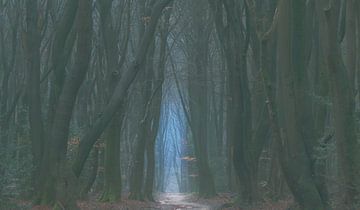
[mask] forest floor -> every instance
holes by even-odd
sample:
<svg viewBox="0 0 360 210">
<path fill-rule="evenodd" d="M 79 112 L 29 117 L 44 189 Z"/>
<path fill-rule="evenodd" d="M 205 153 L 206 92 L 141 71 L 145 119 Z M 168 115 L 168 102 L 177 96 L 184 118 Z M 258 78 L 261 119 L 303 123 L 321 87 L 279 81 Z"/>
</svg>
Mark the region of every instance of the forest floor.
<svg viewBox="0 0 360 210">
<path fill-rule="evenodd" d="M 222 206 L 226 204 L 231 202 L 231 196 L 228 194 L 218 195 L 217 197 L 209 199 L 200 199 L 192 194 L 172 193 L 165 193 L 157 196 L 156 202 L 149 202 L 135 201 L 124 199 L 120 202 L 116 203 L 105 203 L 99 202 L 93 199 L 78 202 L 81 210 L 96 210 L 100 209 L 113 210 L 135 210 L 139 209 L 150 210 L 180 210 L 184 209 L 205 210 L 212 210 L 223 209 Z"/>
<path fill-rule="evenodd" d="M 250 208 L 239 208 L 232 206 L 233 201 L 237 199 L 234 194 L 224 193 L 218 194 L 217 196 L 210 199 L 201 199 L 194 194 L 174 193 L 165 193 L 163 194 L 159 194 L 156 199 L 156 202 L 149 202 L 135 201 L 124 199 L 120 202 L 116 203 L 105 203 L 99 202 L 95 199 L 90 198 L 89 200 L 80 201 L 79 204 L 81 210 L 148 210 L 184 210 L 188 209 L 195 210 L 286 210 L 292 203 L 291 199 L 278 201 L 276 202 L 268 200 L 266 202 L 265 200 L 254 207 Z M 122 196 L 125 198 L 128 196 Z"/>
<path fill-rule="evenodd" d="M 98 201 L 97 196 L 91 196 L 87 199 L 79 201 L 78 204 L 81 210 L 184 210 L 188 209 L 195 210 L 286 210 L 292 202 L 289 200 L 279 201 L 277 202 L 265 201 L 255 207 L 249 208 L 238 208 L 231 205 L 235 198 L 234 194 L 219 194 L 215 197 L 210 199 L 199 199 L 195 194 L 170 193 L 158 194 L 155 202 L 135 201 L 126 199 L 126 194 L 122 200 L 118 202 L 106 203 Z M 3 209 L 10 210 L 49 210 L 52 209 L 44 206 L 31 206 L 31 202 L 16 202 L 19 208 L 15 208 L 13 207 Z"/>
</svg>

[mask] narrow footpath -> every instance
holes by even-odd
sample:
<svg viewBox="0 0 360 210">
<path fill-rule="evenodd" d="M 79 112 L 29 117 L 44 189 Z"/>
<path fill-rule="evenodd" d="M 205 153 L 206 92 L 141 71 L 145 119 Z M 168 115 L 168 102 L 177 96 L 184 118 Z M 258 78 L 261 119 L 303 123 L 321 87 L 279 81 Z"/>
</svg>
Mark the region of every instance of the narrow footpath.
<svg viewBox="0 0 360 210">
<path fill-rule="evenodd" d="M 170 208 L 177 210 L 186 209 L 206 210 L 214 210 L 218 209 L 219 205 L 213 206 L 215 205 L 195 203 L 197 202 L 193 198 L 190 194 L 174 193 L 165 193 L 167 194 L 162 194 L 159 199 L 159 202 L 165 206 L 171 206 Z"/>
</svg>

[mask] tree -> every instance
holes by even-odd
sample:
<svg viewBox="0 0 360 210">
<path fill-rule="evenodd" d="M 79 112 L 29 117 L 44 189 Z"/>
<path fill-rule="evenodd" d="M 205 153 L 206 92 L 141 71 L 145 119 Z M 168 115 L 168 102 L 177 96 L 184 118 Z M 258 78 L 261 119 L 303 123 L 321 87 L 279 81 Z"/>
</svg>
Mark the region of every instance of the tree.
<svg viewBox="0 0 360 210">
<path fill-rule="evenodd" d="M 248 38 L 245 33 L 242 18 L 244 3 L 236 1 L 217 2 L 213 1 L 209 1 L 215 14 L 215 23 L 220 42 L 222 46 L 227 66 L 227 100 L 226 104 L 227 116 L 227 137 L 231 144 L 233 161 L 236 173 L 241 185 L 241 196 L 244 203 L 251 204 L 256 200 L 256 182 L 257 160 L 255 156 L 257 150 L 261 151 L 262 146 L 253 141 L 251 130 L 252 123 L 250 94 L 247 68 L 246 61 L 246 55 L 248 48 Z"/>
<path fill-rule="evenodd" d="M 280 5 L 278 32 L 278 56 L 282 58 L 278 65 L 280 77 L 279 98 L 279 109 L 284 110 L 279 121 L 284 130 L 283 134 L 286 141 L 284 150 L 287 161 L 286 170 L 284 170 L 288 185 L 297 200 L 304 209 L 324 209 L 324 205 L 312 175 L 311 163 L 311 159 L 308 155 L 313 148 L 310 147 L 313 146 L 305 143 L 309 136 L 304 136 L 309 132 L 300 127 L 306 125 L 303 117 L 309 110 L 300 110 L 297 105 L 304 102 L 306 94 L 305 85 L 306 79 L 304 39 L 303 39 L 305 31 L 304 27 L 305 7 L 304 2 L 299 2 L 283 1 Z M 300 163 L 301 167 L 295 167 L 294 162 Z M 297 24 L 297 27 L 290 27 L 292 24 Z M 307 106 L 300 106 L 299 107 L 304 108 Z"/>
<path fill-rule="evenodd" d="M 343 202 L 345 206 L 351 208 L 358 203 L 359 191 L 359 179 L 355 178 L 359 176 L 359 158 L 358 154 L 359 148 L 359 143 L 356 137 L 354 111 L 354 99 L 351 84 L 353 84 L 350 77 L 354 67 L 352 57 L 354 52 L 350 51 L 348 57 L 348 71 L 346 68 L 340 52 L 339 41 L 337 30 L 338 17 L 335 9 L 339 7 L 340 1 L 333 1 L 325 11 L 326 21 L 328 29 L 327 44 L 327 56 L 329 67 L 328 71 L 331 84 L 331 88 L 333 107 L 334 119 L 335 135 L 337 146 L 337 151 L 339 159 L 339 165 L 343 180 L 341 189 L 344 193 L 344 200 Z M 348 39 L 352 38 L 350 33 Z M 350 9 L 348 12 L 352 12 Z"/>
<path fill-rule="evenodd" d="M 194 18 L 191 23 L 191 28 L 189 28 L 188 45 L 188 59 L 190 63 L 189 67 L 188 78 L 189 111 L 191 124 L 191 135 L 196 159 L 197 173 L 198 174 L 197 178 L 199 194 L 202 197 L 212 197 L 216 195 L 213 173 L 210 168 L 208 155 L 209 139 L 208 133 L 209 125 L 209 102 L 208 79 L 209 48 L 210 34 L 213 26 L 206 22 L 209 20 L 209 10 L 203 8 L 203 2 L 199 1 L 194 4 L 192 4 L 190 9 L 192 14 L 202 14 L 200 18 Z"/>
<path fill-rule="evenodd" d="M 45 179 L 42 191 L 41 203 L 50 204 L 54 204 L 59 199 L 62 204 L 69 208 L 73 208 L 76 204 L 69 194 L 59 195 L 61 193 L 57 191 L 60 185 L 65 187 L 64 191 L 75 186 L 69 186 L 67 182 L 75 183 L 67 168 L 66 159 L 67 143 L 68 139 L 70 122 L 78 91 L 85 78 L 88 68 L 91 53 L 92 23 L 91 14 L 92 14 L 90 1 L 86 0 L 79 0 L 79 6 L 77 24 L 77 29 L 76 56 L 74 68 L 66 77 L 56 108 L 50 131 L 47 138 L 49 143 L 45 145 L 45 150 L 41 172 L 41 177 Z M 67 178 L 64 180 L 60 180 L 61 175 L 62 176 Z"/>
<path fill-rule="evenodd" d="M 124 110 L 125 107 L 122 103 L 115 114 L 116 115 L 109 124 L 106 132 L 105 133 L 105 176 L 104 175 L 105 182 L 104 191 L 100 199 L 100 200 L 105 202 L 108 201 L 112 202 L 120 199 L 122 186 L 121 180 L 120 157 L 120 138 L 121 136 L 119 130 L 122 126 L 124 119 Z M 124 63 L 123 60 L 119 60 L 117 55 L 120 54 L 125 57 L 127 49 L 127 39 L 123 40 L 123 47 L 120 52 L 114 44 L 118 42 L 116 36 L 116 26 L 112 19 L 111 10 L 113 2 L 112 0 L 100 1 L 100 16 L 106 58 L 106 62 L 108 70 L 106 75 L 108 83 L 107 85 L 106 98 L 110 98 L 114 91 L 115 86 L 118 81 L 121 74 L 119 71 Z M 131 12 L 124 9 L 121 14 L 119 22 L 121 22 L 124 17 L 125 20 L 125 15 Z M 127 2 L 122 5 L 123 7 L 128 9 L 130 4 Z M 129 26 L 128 24 L 125 33 L 129 33 Z"/>
<path fill-rule="evenodd" d="M 23 209 L 21 200 L 34 199 L 34 205 L 45 205 L 57 209 L 77 209 L 89 202 L 77 198 L 92 199 L 94 194 L 102 201 L 129 208 L 140 202 L 121 202 L 125 199 L 141 200 L 149 204 L 157 198 L 162 202 L 150 205 L 162 205 L 165 198 L 174 198 L 168 192 L 197 193 L 191 196 L 213 198 L 224 192 L 236 194 L 233 208 L 257 208 L 265 202 L 292 203 L 286 208 L 315 209 L 357 209 L 359 203 L 360 171 L 358 131 L 360 102 L 358 95 L 360 84 L 359 60 L 360 2 L 353 0 L 327 0 L 307 1 L 285 0 L 209 0 L 187 1 L 155 0 L 66 0 L 36 0 L 30 1 L 0 0 L 0 209 Z M 110 204 L 97 203 L 101 208 Z M 129 198 L 121 197 L 128 192 Z"/>
<path fill-rule="evenodd" d="M 77 157 L 73 166 L 73 169 L 76 175 L 79 176 L 84 166 L 86 160 L 92 147 L 105 128 L 112 118 L 113 114 L 116 112 L 119 105 L 125 97 L 125 95 L 129 87 L 144 63 L 144 61 L 148 49 L 155 32 L 158 20 L 162 14 L 162 10 L 172 1 L 170 0 L 164 0 L 155 4 L 153 7 L 149 24 L 147 29 L 144 33 L 142 40 L 136 55 L 135 59 L 129 69 L 125 71 L 116 86 L 114 92 L 101 117 L 97 119 L 93 126 L 93 128 L 87 131 L 82 138 L 81 142 L 79 146 L 79 151 Z"/>
</svg>

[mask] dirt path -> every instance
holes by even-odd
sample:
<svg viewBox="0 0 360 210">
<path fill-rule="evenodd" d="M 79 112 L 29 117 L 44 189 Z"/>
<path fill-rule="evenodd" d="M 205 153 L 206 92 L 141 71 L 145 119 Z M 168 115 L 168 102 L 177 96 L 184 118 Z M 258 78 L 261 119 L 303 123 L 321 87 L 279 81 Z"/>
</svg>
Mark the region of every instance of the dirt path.
<svg viewBox="0 0 360 210">
<path fill-rule="evenodd" d="M 191 209 L 208 210 L 212 210 L 217 208 L 214 206 L 204 204 L 196 203 L 196 202 L 192 196 L 188 194 L 174 193 L 168 193 L 160 195 L 159 200 L 160 203 L 166 206 L 170 205 L 171 206 L 175 206 L 173 207 L 177 210 L 184 209 Z"/>
<path fill-rule="evenodd" d="M 100 202 L 98 200 L 99 195 L 95 195 L 84 200 L 80 200 L 78 203 L 79 208 L 82 210 L 184 210 L 188 209 L 195 210 L 216 210 L 221 209 L 220 206 L 229 201 L 230 198 L 221 195 L 210 199 L 199 199 L 192 194 L 174 193 L 164 193 L 156 196 L 156 202 L 137 201 L 129 200 L 127 199 L 127 195 L 124 195 L 122 200 L 120 201 L 108 203 Z M 27 207 L 18 209 L 46 210 L 52 209 L 45 206 L 35 206 L 31 207 L 31 203 L 27 203 Z"/>
<path fill-rule="evenodd" d="M 156 202 L 134 201 L 126 199 L 122 199 L 121 201 L 112 203 L 102 203 L 97 201 L 97 199 L 92 199 L 86 200 L 79 202 L 80 209 L 83 210 L 184 210 L 188 209 L 195 210 L 218 210 L 221 205 L 226 201 L 222 198 L 204 199 L 199 199 L 192 194 L 174 193 L 164 193 L 156 196 Z"/>
</svg>

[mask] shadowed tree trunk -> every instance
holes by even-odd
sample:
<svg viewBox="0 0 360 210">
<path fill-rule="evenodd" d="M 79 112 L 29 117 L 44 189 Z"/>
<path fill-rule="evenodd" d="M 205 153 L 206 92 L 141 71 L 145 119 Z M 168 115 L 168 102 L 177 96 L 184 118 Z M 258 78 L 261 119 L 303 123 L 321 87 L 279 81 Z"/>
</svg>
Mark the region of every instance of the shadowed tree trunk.
<svg viewBox="0 0 360 210">
<path fill-rule="evenodd" d="M 226 104 L 227 116 L 227 140 L 231 143 L 232 153 L 231 153 L 236 174 L 240 182 L 241 201 L 247 205 L 255 202 L 257 195 L 257 186 L 256 182 L 257 172 L 257 165 L 253 148 L 258 148 L 252 136 L 252 127 L 251 104 L 246 58 L 247 51 L 249 42 L 248 35 L 244 30 L 243 21 L 243 12 L 244 2 L 232 1 L 217 2 L 212 0 L 209 2 L 215 15 L 215 23 L 218 36 L 223 50 L 227 65 L 227 100 Z"/>
<path fill-rule="evenodd" d="M 0 208 L 23 208 L 21 200 L 34 199 L 34 208 L 79 209 L 93 203 L 101 209 L 109 206 L 131 208 L 140 204 L 160 207 L 180 204 L 179 198 L 209 198 L 209 204 L 224 202 L 223 195 L 232 199 L 232 208 L 255 209 L 277 203 L 291 209 L 326 210 L 333 208 L 354 210 L 360 206 L 360 123 L 360 0 L 206 0 L 186 1 L 158 0 L 0 0 Z M 122 196 L 126 192 L 127 199 L 136 201 L 122 202 Z M 195 207 L 188 200 L 183 200 L 186 207 Z M 177 191 L 187 195 L 174 195 Z"/>
<path fill-rule="evenodd" d="M 121 199 L 121 192 L 122 186 L 121 179 L 120 156 L 120 133 L 124 116 L 124 109 L 123 105 L 119 105 L 118 111 L 110 123 L 105 134 L 105 156 L 104 191 L 100 199 L 102 202 L 113 202 Z M 106 74 L 106 80 L 108 81 L 106 95 L 108 100 L 110 98 L 118 81 L 121 74 L 119 69 L 122 67 L 122 63 L 118 58 L 118 54 L 121 54 L 124 58 L 127 48 L 125 46 L 120 53 L 116 43 L 118 43 L 116 35 L 115 24 L 112 19 L 112 10 L 113 0 L 100 1 L 100 14 L 103 39 L 106 57 L 106 65 L 107 69 Z M 129 9 L 127 4 L 123 3 L 123 7 Z M 123 42 L 129 41 L 126 38 Z M 119 21 L 123 20 L 123 15 Z M 123 45 L 127 46 L 127 42 Z M 121 16 L 124 12 L 123 9 Z"/>
<path fill-rule="evenodd" d="M 154 70 L 152 83 L 153 95 L 150 107 L 149 112 L 151 119 L 149 137 L 149 139 L 146 145 L 147 169 L 146 180 L 145 178 L 144 194 L 144 198 L 154 202 L 153 192 L 155 176 L 155 147 L 160 125 L 159 124 L 161 110 L 161 106 L 163 95 L 163 89 L 164 75 L 167 55 L 166 54 L 167 50 L 166 50 L 168 34 L 169 34 L 169 21 L 171 13 L 171 10 L 167 10 L 162 20 L 160 27 L 160 34 L 159 63 L 157 67 L 157 71 Z"/>
<path fill-rule="evenodd" d="M 323 209 L 327 208 L 327 199 L 324 197 L 316 179 L 315 169 L 314 149 L 316 144 L 313 127 L 311 120 L 311 105 L 307 87 L 306 59 L 305 26 L 305 2 L 283 1 L 279 1 L 278 6 L 278 13 L 275 13 L 273 23 L 269 30 L 262 34 L 259 30 L 257 33 L 261 43 L 260 47 L 261 61 L 260 67 L 265 89 L 267 99 L 268 109 L 273 134 L 276 141 L 276 146 L 279 156 L 281 165 L 286 181 L 296 200 L 304 209 Z M 273 33 L 275 24 L 278 24 L 278 65 L 279 101 L 278 109 L 281 128 L 279 127 L 271 89 L 271 81 L 269 75 L 269 67 L 266 67 L 269 55 L 268 48 L 268 42 L 269 36 Z M 254 9 L 250 7 L 251 15 L 256 18 Z M 301 163 L 301 167 L 294 167 L 294 163 Z M 255 4 L 248 1 L 248 5 L 251 7 Z"/>
<path fill-rule="evenodd" d="M 144 187 L 144 198 L 150 201 L 155 201 L 153 195 L 153 190 L 155 175 L 155 145 L 159 124 L 160 113 L 162 94 L 162 83 L 163 79 L 161 79 L 162 76 L 160 74 L 158 79 L 156 79 L 154 74 L 152 82 L 153 90 L 153 94 L 149 105 L 148 114 L 148 126 L 147 128 L 148 132 L 146 144 L 146 173 Z M 164 68 L 159 67 L 159 74 L 163 73 Z"/>
<path fill-rule="evenodd" d="M 83 198 L 85 198 L 90 191 L 94 184 L 98 174 L 99 164 L 99 158 L 100 148 L 99 150 L 100 145 L 98 144 L 99 145 L 95 145 L 92 152 L 92 157 L 91 171 L 88 179 L 86 182 L 84 187 L 80 193 L 80 197 Z"/>
<path fill-rule="evenodd" d="M 353 91 L 351 73 L 355 70 L 351 69 L 346 69 L 340 50 L 340 47 L 338 41 L 337 29 L 338 17 L 335 11 L 336 11 L 341 1 L 337 0 L 330 2 L 329 8 L 326 8 L 325 13 L 328 30 L 327 32 L 328 36 L 327 38 L 328 42 L 327 56 L 329 67 L 329 76 L 331 84 L 335 132 L 335 136 L 337 147 L 337 152 L 339 160 L 339 168 L 343 181 L 341 181 L 341 189 L 343 193 L 343 204 L 348 208 L 354 208 L 359 201 L 360 189 L 360 185 L 358 177 L 360 176 L 360 161 L 359 152 L 360 146 L 356 136 L 354 110 L 354 98 Z M 354 67 L 352 55 L 349 51 L 348 58 L 348 68 Z"/>
<path fill-rule="evenodd" d="M 155 48 L 155 34 L 152 41 L 150 41 L 151 43 L 148 50 L 144 64 L 141 68 L 144 68 L 144 74 L 140 75 L 138 84 L 141 90 L 139 101 L 140 110 L 138 110 L 140 114 L 140 119 L 139 128 L 137 134 L 138 139 L 137 140 L 134 160 L 132 164 L 130 183 L 130 192 L 129 199 L 136 200 L 145 200 L 144 187 L 145 169 L 148 155 L 146 151 L 149 141 L 151 134 L 150 127 L 151 123 L 151 119 L 149 109 L 151 105 L 152 101 L 151 97 L 152 91 L 153 68 L 153 63 Z M 140 24 L 138 26 L 139 36 L 142 37 L 147 29 L 147 22 L 146 17 L 149 17 L 149 13 L 153 2 L 147 5 L 145 0 L 138 2 L 139 10 L 139 14 L 143 17 Z"/>
<path fill-rule="evenodd" d="M 151 101 L 150 97 L 151 93 L 151 76 L 150 71 L 152 71 L 152 67 L 146 68 L 145 74 L 140 76 L 141 81 L 141 99 L 139 99 L 140 103 L 139 104 L 140 108 L 139 110 L 141 118 L 137 137 L 138 137 L 136 145 L 134 161 L 132 167 L 131 171 L 130 184 L 130 192 L 129 199 L 136 200 L 144 200 L 144 194 L 143 190 L 144 184 L 145 159 L 146 145 L 148 141 L 150 132 L 148 129 L 150 126 L 150 122 L 148 114 L 149 114 L 147 108 Z M 148 62 L 148 65 L 152 65 L 152 62 Z M 146 60 L 149 61 L 150 59 Z"/>
<path fill-rule="evenodd" d="M 36 199 L 35 203 L 45 203 L 45 204 L 53 202 L 54 196 L 46 192 L 48 187 L 55 184 L 53 183 L 50 184 L 49 176 L 47 176 L 49 161 L 49 154 L 48 149 L 52 146 L 49 140 L 47 140 L 51 138 L 51 130 L 56 108 L 56 104 L 62 88 L 63 82 L 65 75 L 65 68 L 69 55 L 72 50 L 65 52 L 65 47 L 66 41 L 69 36 L 71 28 L 73 26 L 79 3 L 78 0 L 72 1 L 66 1 L 64 8 L 64 13 L 56 27 L 56 31 L 54 37 L 52 54 L 51 55 L 53 71 L 54 72 L 51 80 L 50 87 L 50 92 L 48 109 L 45 121 L 46 125 L 43 135 L 44 140 L 43 149 L 43 154 L 40 161 L 41 166 L 40 173 L 39 177 L 40 181 L 38 188 L 40 189 L 38 192 L 39 194 Z M 38 117 L 37 120 L 41 120 Z M 49 191 L 53 191 L 50 188 Z M 65 153 L 64 149 L 62 152 Z"/>
<path fill-rule="evenodd" d="M 49 144 L 46 145 L 44 157 L 43 159 L 42 176 L 46 178 L 44 187 L 42 191 L 42 198 L 41 202 L 45 204 L 55 204 L 71 209 L 76 208 L 76 204 L 75 202 L 77 193 L 74 191 L 76 187 L 76 179 L 71 172 L 67 165 L 66 154 L 70 122 L 79 89 L 86 75 L 88 69 L 91 52 L 92 18 L 91 2 L 88 0 L 79 0 L 79 7 L 76 26 L 77 30 L 76 55 L 74 67 L 66 78 L 65 82 L 58 101 L 51 130 L 48 137 Z"/>
<path fill-rule="evenodd" d="M 355 1 L 351 0 L 347 0 L 346 3 L 346 20 L 345 33 L 346 51 L 347 49 L 346 58 L 346 67 L 350 84 L 349 85 L 352 90 L 353 94 L 355 93 L 356 63 L 356 58 L 357 54 L 356 49 L 357 48 L 356 43 L 357 42 L 356 37 L 356 32 L 357 28 L 356 21 L 357 17 L 356 16 L 356 10 L 358 13 L 358 8 L 357 10 Z"/>
<path fill-rule="evenodd" d="M 121 199 L 121 183 L 120 160 L 120 133 L 122 121 L 121 116 L 120 118 L 118 113 L 117 115 L 110 124 L 105 133 L 105 160 L 104 166 L 105 170 L 104 175 L 104 186 L 103 193 L 101 196 L 100 201 L 105 202 L 113 202 L 117 201 Z"/>
<path fill-rule="evenodd" d="M 303 82 L 306 81 L 305 50 L 305 43 L 304 39 L 305 35 L 304 21 L 305 13 L 305 2 L 287 1 L 283 1 L 279 4 L 278 47 L 278 59 L 279 82 L 279 111 L 281 110 L 280 124 L 283 129 L 283 137 L 285 140 L 285 147 L 282 151 L 286 157 L 286 164 L 284 172 L 287 183 L 298 203 L 305 209 L 324 209 L 324 205 L 319 192 L 316 187 L 314 178 L 312 174 L 311 157 L 308 156 L 313 148 L 305 143 L 309 136 L 304 136 L 304 134 L 312 132 L 308 130 L 304 132 L 302 126 L 307 126 L 303 120 L 305 115 L 311 110 L 301 110 L 307 106 L 297 105 L 307 102 L 304 96 L 306 91 Z"/>
<path fill-rule="evenodd" d="M 204 9 L 202 3 L 207 1 L 198 1 L 191 4 L 191 14 L 201 14 L 201 18 L 194 18 L 190 23 L 194 29 L 190 32 L 188 37 L 187 37 L 190 48 L 188 50 L 188 58 L 191 64 L 189 67 L 188 79 L 189 83 L 189 105 L 191 124 L 192 138 L 196 160 L 197 172 L 197 177 L 199 196 L 204 197 L 212 197 L 216 195 L 213 173 L 210 168 L 208 155 L 209 143 L 208 130 L 209 110 L 208 75 L 207 75 L 209 56 L 209 45 L 211 25 L 207 22 L 209 8 Z"/>
<path fill-rule="evenodd" d="M 71 37 L 71 31 L 74 25 L 79 4 L 79 0 L 66 0 L 64 8 L 64 13 L 59 22 L 56 26 L 51 57 L 53 72 L 51 79 L 50 90 L 49 103 L 46 122 L 47 126 L 46 130 L 50 130 L 53 122 L 57 106 L 57 103 L 63 87 L 66 75 L 66 71 L 65 68 L 71 54 L 73 45 L 67 45 L 67 41 L 71 42 L 72 38 L 75 42 L 75 37 L 74 35 Z M 46 133 L 48 138 L 49 133 Z"/>
<path fill-rule="evenodd" d="M 81 139 L 81 140 L 77 157 L 73 166 L 73 169 L 76 175 L 79 176 L 84 166 L 86 160 L 90 152 L 93 145 L 111 120 L 113 115 L 118 109 L 119 106 L 123 101 L 126 95 L 128 89 L 131 84 L 136 77 L 137 73 L 141 70 L 145 60 L 148 48 L 150 44 L 153 39 L 157 24 L 158 21 L 162 14 L 163 9 L 173 0 L 163 0 L 158 2 L 153 6 L 150 21 L 142 39 L 136 55 L 135 59 L 131 65 L 123 74 L 116 86 L 114 92 L 101 117 L 97 119 L 91 129 L 87 131 Z"/>
<path fill-rule="evenodd" d="M 38 22 L 38 6 L 37 1 L 28 0 L 26 3 L 26 9 L 27 31 L 26 42 L 27 64 L 29 73 L 28 86 L 29 112 L 30 132 L 30 136 L 32 144 L 32 148 L 34 168 L 33 176 L 34 184 L 34 190 L 37 194 L 40 186 L 40 180 L 46 178 L 41 176 L 40 175 L 40 164 L 43 156 L 44 136 L 43 124 L 42 117 L 41 108 L 42 108 L 40 96 L 40 47 L 41 43 L 40 30 L 37 24 Z"/>
</svg>

